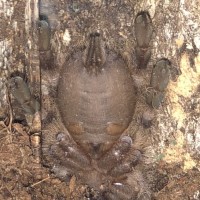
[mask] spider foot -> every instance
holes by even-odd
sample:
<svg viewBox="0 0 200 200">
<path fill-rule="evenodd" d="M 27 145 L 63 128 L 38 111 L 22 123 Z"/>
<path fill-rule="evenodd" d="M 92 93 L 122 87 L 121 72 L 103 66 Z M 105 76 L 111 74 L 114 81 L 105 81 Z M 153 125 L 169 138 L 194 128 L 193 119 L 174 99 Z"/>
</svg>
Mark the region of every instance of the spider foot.
<svg viewBox="0 0 200 200">
<path fill-rule="evenodd" d="M 132 143 L 132 139 L 128 136 L 122 136 L 117 143 L 112 147 L 110 151 L 108 151 L 103 157 L 102 156 L 98 162 L 98 166 L 99 168 L 104 170 L 109 171 L 115 166 L 116 166 L 118 162 L 119 164 L 121 161 L 127 153 L 131 148 Z"/>
<path fill-rule="evenodd" d="M 57 160 L 58 165 L 59 165 L 63 167 L 56 167 L 54 166 L 52 170 L 55 171 L 57 171 L 62 168 L 62 173 L 67 174 L 68 171 L 70 175 L 71 173 L 76 174 L 80 172 L 81 171 L 85 171 L 89 169 L 90 169 L 91 165 L 90 159 L 74 144 L 71 141 L 64 133 L 59 133 L 56 138 L 57 142 L 57 143 L 50 146 L 49 152 L 50 156 Z"/>
<path fill-rule="evenodd" d="M 137 197 L 138 192 L 138 188 L 132 188 L 130 185 L 121 183 L 120 182 L 116 182 L 109 186 L 103 194 L 104 198 L 107 200 L 125 200 L 136 199 Z"/>
<path fill-rule="evenodd" d="M 131 172 L 133 167 L 138 163 L 142 156 L 142 155 L 141 151 L 135 149 L 131 149 L 128 153 L 127 157 L 123 160 L 124 161 L 120 163 L 110 170 L 108 173 L 109 174 L 113 177 L 117 177 L 125 175 L 127 173 Z"/>
<path fill-rule="evenodd" d="M 36 113 L 36 112 L 40 110 L 40 105 L 38 101 L 32 96 L 29 88 L 27 83 L 19 76 L 15 76 L 17 77 L 12 77 L 9 81 L 9 87 L 12 94 L 19 103 L 23 109 L 26 113 L 32 115 Z"/>
<path fill-rule="evenodd" d="M 150 88 L 151 88 L 147 94 L 146 99 L 147 103 L 154 108 L 158 109 L 162 102 L 164 98 L 165 91 L 168 85 L 170 78 L 170 73 L 171 63 L 168 59 L 164 58 L 158 60 L 153 69 L 150 84 Z"/>
<path fill-rule="evenodd" d="M 138 13 L 135 19 L 134 25 L 135 31 L 136 42 L 137 42 L 135 51 L 138 68 L 146 68 L 148 63 L 151 56 L 151 49 L 149 48 L 151 39 L 152 38 L 153 30 L 152 21 L 150 15 L 147 11 L 143 11 Z"/>
<path fill-rule="evenodd" d="M 138 170 L 134 170 L 130 173 L 126 175 L 128 176 L 124 179 L 118 180 L 117 182 L 117 179 L 103 191 L 103 196 L 108 200 L 114 200 L 112 199 L 119 200 L 151 200 L 151 193 L 148 188 L 146 183 L 141 173 L 142 172 L 136 171 Z"/>
</svg>

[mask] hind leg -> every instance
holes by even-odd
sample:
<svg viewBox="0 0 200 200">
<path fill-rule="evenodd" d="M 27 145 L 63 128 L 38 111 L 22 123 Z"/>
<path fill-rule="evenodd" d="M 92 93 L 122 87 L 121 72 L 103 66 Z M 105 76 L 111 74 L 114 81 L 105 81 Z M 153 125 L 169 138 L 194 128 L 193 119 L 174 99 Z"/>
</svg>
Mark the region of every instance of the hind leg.
<svg viewBox="0 0 200 200">
<path fill-rule="evenodd" d="M 161 59 L 157 61 L 157 62 L 154 66 L 151 77 L 150 86 L 148 93 L 147 91 L 146 99 L 147 103 L 152 107 L 158 109 L 162 102 L 164 98 L 165 91 L 169 83 L 170 79 L 170 73 L 171 63 L 168 59 L 164 58 Z"/>
<path fill-rule="evenodd" d="M 12 77 L 9 81 L 9 87 L 12 94 L 21 106 L 26 113 L 32 115 L 36 113 L 36 112 L 40 110 L 40 105 L 38 101 L 32 96 L 29 88 L 27 83 L 19 76 L 15 76 L 17 77 Z"/>
<path fill-rule="evenodd" d="M 147 11 L 143 11 L 138 13 L 135 19 L 134 25 L 136 41 L 136 46 L 135 50 L 137 65 L 138 68 L 142 69 L 146 68 L 151 56 L 151 53 L 150 44 L 153 32 L 152 20 L 148 12 Z"/>
</svg>

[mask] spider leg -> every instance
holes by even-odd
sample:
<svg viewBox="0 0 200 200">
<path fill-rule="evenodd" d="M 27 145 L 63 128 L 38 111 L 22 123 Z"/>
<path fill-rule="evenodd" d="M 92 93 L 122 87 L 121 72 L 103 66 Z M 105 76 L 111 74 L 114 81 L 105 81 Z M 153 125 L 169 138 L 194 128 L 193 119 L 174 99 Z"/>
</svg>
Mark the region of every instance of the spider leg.
<svg viewBox="0 0 200 200">
<path fill-rule="evenodd" d="M 135 19 L 134 25 L 136 41 L 136 47 L 135 51 L 137 64 L 138 68 L 146 68 L 148 63 L 151 56 L 150 42 L 152 37 L 153 31 L 152 21 L 150 15 L 147 11 L 142 11 L 138 13 Z"/>
<path fill-rule="evenodd" d="M 17 77 L 12 77 L 9 81 L 9 85 L 11 93 L 12 93 L 15 98 L 19 103 L 23 109 L 26 113 L 32 115 L 36 113 L 36 112 L 40 110 L 40 105 L 38 101 L 32 96 L 29 88 L 28 85 L 20 76 L 15 76 Z"/>
<path fill-rule="evenodd" d="M 59 133 L 57 136 L 57 143 L 50 146 L 49 152 L 50 156 L 57 160 L 59 164 L 60 165 L 72 171 L 76 174 L 77 172 L 90 169 L 91 165 L 90 163 L 90 159 L 74 144 L 70 144 L 69 142 L 70 140 L 63 134 L 65 133 Z"/>
<path fill-rule="evenodd" d="M 128 136 L 124 136 L 119 139 L 119 141 L 102 157 L 101 157 L 97 164 L 99 168 L 104 170 L 109 171 L 121 161 L 130 149 L 132 144 L 132 139 Z"/>
<path fill-rule="evenodd" d="M 171 63 L 168 59 L 164 58 L 158 60 L 153 69 L 151 77 L 150 86 L 151 90 L 147 93 L 146 100 L 148 104 L 154 108 L 158 109 L 162 102 L 164 98 L 165 91 L 169 83 L 170 77 L 170 73 Z"/>
<path fill-rule="evenodd" d="M 115 182 L 108 186 L 103 193 L 103 196 L 108 200 L 151 200 L 151 193 L 148 188 L 146 183 L 141 173 L 142 172 L 136 171 L 138 170 L 134 170 L 128 174 L 126 179 L 124 180 L 119 180 L 119 182 Z"/>
<path fill-rule="evenodd" d="M 135 149 L 131 149 L 127 156 L 123 161 L 108 172 L 112 177 L 123 176 L 123 175 L 132 171 L 132 167 L 134 167 L 138 163 L 142 156 L 142 155 L 141 151 Z"/>
<path fill-rule="evenodd" d="M 109 186 L 109 187 L 103 194 L 104 198 L 107 200 L 125 200 L 136 199 L 137 197 L 138 191 L 137 187 L 133 188 L 129 185 L 118 182 L 116 182 Z"/>
</svg>

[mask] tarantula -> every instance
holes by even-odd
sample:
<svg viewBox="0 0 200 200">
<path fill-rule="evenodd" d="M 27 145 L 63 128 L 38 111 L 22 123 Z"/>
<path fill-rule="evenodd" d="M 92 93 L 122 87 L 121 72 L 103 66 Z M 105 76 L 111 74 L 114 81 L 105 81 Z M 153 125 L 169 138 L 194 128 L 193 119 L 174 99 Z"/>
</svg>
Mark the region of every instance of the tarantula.
<svg viewBox="0 0 200 200">
<path fill-rule="evenodd" d="M 94 188 L 100 192 L 103 199 L 117 199 L 121 200 L 136 199 L 144 200 L 151 199 L 151 193 L 142 175 L 135 167 L 141 159 L 143 155 L 143 148 L 137 144 L 137 139 L 133 139 L 127 134 L 129 125 L 134 114 L 137 98 L 137 88 L 124 59 L 118 54 L 111 49 L 105 48 L 101 39 L 101 33 L 95 32 L 90 34 L 88 46 L 84 51 L 80 50 L 72 54 L 62 67 L 58 80 L 57 92 L 52 102 L 48 103 L 48 106 L 53 106 L 50 113 L 46 113 L 43 117 L 42 152 L 43 164 L 49 167 L 57 176 L 63 180 L 67 180 L 70 175 L 76 175 L 81 182 Z M 153 29 L 151 18 L 147 11 L 143 11 L 138 13 L 135 19 L 135 28 L 136 46 L 135 51 L 138 69 L 145 69 L 151 56 L 150 42 L 152 37 Z M 147 103 L 153 107 L 158 108 L 163 99 L 165 90 L 168 84 L 170 75 L 170 68 L 171 62 L 167 59 L 163 58 L 156 63 L 153 69 L 150 85 L 151 91 L 146 95 Z M 22 106 L 26 112 L 33 114 L 39 109 L 38 103 L 31 95 L 27 85 L 22 78 L 17 76 L 10 79 L 10 86 L 12 93 Z M 49 50 L 49 38 L 50 31 L 47 21 L 43 20 L 40 23 L 40 50 L 45 51 Z"/>
</svg>

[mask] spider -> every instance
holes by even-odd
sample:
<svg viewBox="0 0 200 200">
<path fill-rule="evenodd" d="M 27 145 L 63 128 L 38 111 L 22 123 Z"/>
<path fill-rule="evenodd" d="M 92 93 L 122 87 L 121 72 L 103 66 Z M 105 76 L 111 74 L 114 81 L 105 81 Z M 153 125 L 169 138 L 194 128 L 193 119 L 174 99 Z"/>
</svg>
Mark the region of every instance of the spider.
<svg viewBox="0 0 200 200">
<path fill-rule="evenodd" d="M 143 148 L 138 139 L 130 137 L 128 133 L 130 123 L 134 114 L 137 100 L 137 87 L 131 75 L 130 71 L 121 55 L 112 50 L 105 47 L 102 41 L 102 34 L 98 32 L 92 32 L 87 40 L 88 44 L 84 51 L 79 50 L 71 55 L 63 65 L 58 77 L 57 84 L 57 90 L 51 99 L 46 103 L 43 104 L 47 111 L 50 108 L 51 112 L 43 112 L 42 121 L 43 126 L 42 143 L 42 158 L 44 166 L 49 167 L 56 176 L 63 180 L 67 181 L 69 176 L 74 175 L 83 183 L 88 185 L 99 191 L 101 198 L 110 200 L 115 199 L 123 200 L 134 199 L 147 200 L 153 197 L 146 181 L 143 177 L 142 172 L 135 167 L 142 159 L 144 152 Z M 134 23 L 136 43 L 135 52 L 137 66 L 138 70 L 145 70 L 151 56 L 151 51 L 150 44 L 153 31 L 152 20 L 147 10 L 137 13 Z M 170 77 L 170 70 L 171 62 L 165 58 L 161 58 L 155 65 L 152 72 L 150 84 L 150 89 L 147 93 L 146 98 L 148 105 L 158 109 L 163 99 Z M 21 105 L 25 112 L 34 115 L 39 109 L 38 103 L 31 94 L 27 84 L 26 84 L 22 77 L 16 76 L 10 79 L 9 83 L 12 94 Z M 49 50 L 50 30 L 48 26 L 48 21 L 40 20 L 40 50 L 45 51 Z"/>
</svg>

